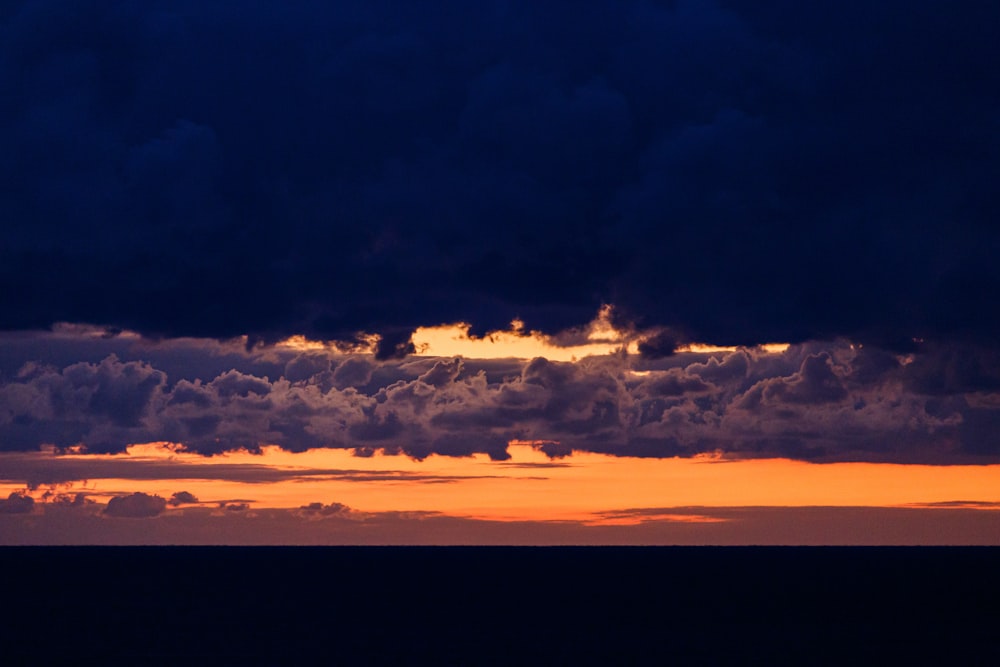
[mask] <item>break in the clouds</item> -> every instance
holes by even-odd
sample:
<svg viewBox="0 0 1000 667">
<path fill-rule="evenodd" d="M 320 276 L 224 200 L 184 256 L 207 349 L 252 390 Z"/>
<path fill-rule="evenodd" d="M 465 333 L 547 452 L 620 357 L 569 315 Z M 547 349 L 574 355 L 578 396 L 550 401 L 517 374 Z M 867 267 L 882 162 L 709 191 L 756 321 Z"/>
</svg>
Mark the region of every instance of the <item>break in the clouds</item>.
<svg viewBox="0 0 1000 667">
<path fill-rule="evenodd" d="M 382 358 L 405 353 L 414 327 L 465 320 L 477 331 L 499 329 L 517 315 L 532 328 L 553 332 L 586 322 L 601 303 L 615 303 L 624 322 L 675 327 L 688 339 L 725 344 L 848 338 L 900 348 L 914 338 L 992 343 L 1000 336 L 997 191 L 1000 105 L 996 3 L 690 0 L 413 2 L 80 2 L 35 0 L 3 3 L 0 23 L 0 327 L 19 330 L 79 321 L 161 335 L 350 338 L 359 332 L 383 333 Z M 531 365 L 503 384 L 480 381 L 468 369 L 430 368 L 432 383 L 400 370 L 403 384 L 352 394 L 362 369 L 339 366 L 323 381 L 302 367 L 284 380 L 221 373 L 184 385 L 141 363 L 39 369 L 6 384 L 5 448 L 34 436 L 65 443 L 85 436 L 106 445 L 154 431 L 205 449 L 260 437 L 290 443 L 376 445 L 399 433 L 414 451 L 469 447 L 499 452 L 513 416 L 552 438 L 575 440 L 586 425 L 610 436 L 608 448 L 657 437 L 666 412 L 684 434 L 695 424 L 729 435 L 747 416 L 767 410 L 779 416 L 814 405 L 812 416 L 848 429 L 859 414 L 906 432 L 971 428 L 948 421 L 969 406 L 918 407 L 884 375 L 861 383 L 848 361 L 803 357 L 761 386 L 679 367 L 673 380 L 632 381 L 605 369 Z M 496 444 L 454 445 L 450 438 L 474 421 L 497 437 Z M 456 418 L 438 399 L 460 397 L 477 410 Z M 859 428 L 850 441 L 869 451 L 872 428 Z M 676 435 L 675 450 L 698 448 L 694 436 Z M 562 403 L 548 397 L 556 384 L 574 392 Z M 50 433 L 30 421 L 52 412 Z M 910 370 L 886 371 L 905 385 Z M 792 438 L 806 446 L 808 428 Z"/>
<path fill-rule="evenodd" d="M 841 340 L 794 345 L 780 353 L 753 347 L 707 353 L 686 352 L 656 359 L 619 353 L 560 363 L 543 358 L 486 360 L 426 357 L 379 361 L 372 356 L 263 347 L 251 351 L 207 341 L 151 343 L 129 338 L 62 340 L 51 335 L 7 337 L 7 352 L 0 356 L 0 442 L 4 451 L 33 450 L 45 444 L 94 452 L 120 452 L 133 442 L 169 441 L 203 454 L 276 445 L 285 449 L 344 448 L 366 457 L 379 450 L 422 458 L 432 454 L 460 456 L 482 453 L 504 461 L 510 441 L 534 442 L 553 458 L 581 450 L 625 456 L 666 457 L 719 453 L 727 457 L 786 457 L 820 461 L 856 460 L 943 463 L 996 462 L 1000 456 L 1000 357 L 991 350 L 924 344 L 918 352 L 906 355 Z M 89 478 L 84 462 L 66 461 L 67 468 L 25 469 L 15 477 L 39 483 Z M 235 467 L 226 473 L 247 481 L 275 481 L 296 473 L 252 465 Z M 201 466 L 173 467 L 174 477 L 201 478 Z M 63 344 L 84 361 L 52 363 Z M 321 469 L 312 473 L 350 479 L 359 471 Z M 142 475 L 160 476 L 154 461 Z M 144 464 L 134 463 L 131 475 L 140 474 Z"/>
</svg>

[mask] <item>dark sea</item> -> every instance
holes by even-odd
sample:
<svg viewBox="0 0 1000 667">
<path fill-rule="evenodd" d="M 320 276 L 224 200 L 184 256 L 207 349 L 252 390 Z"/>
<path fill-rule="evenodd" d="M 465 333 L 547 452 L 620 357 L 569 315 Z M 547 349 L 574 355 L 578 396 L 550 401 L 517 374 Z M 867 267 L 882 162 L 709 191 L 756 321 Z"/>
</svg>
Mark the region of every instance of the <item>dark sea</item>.
<svg viewBox="0 0 1000 667">
<path fill-rule="evenodd" d="M 8 547 L 1 549 L 3 609 L 0 613 L 0 665 L 298 665 L 302 664 L 359 665 L 630 665 L 858 665 L 1000 665 L 1000 548 L 623 547 L 295 547 Z"/>
</svg>

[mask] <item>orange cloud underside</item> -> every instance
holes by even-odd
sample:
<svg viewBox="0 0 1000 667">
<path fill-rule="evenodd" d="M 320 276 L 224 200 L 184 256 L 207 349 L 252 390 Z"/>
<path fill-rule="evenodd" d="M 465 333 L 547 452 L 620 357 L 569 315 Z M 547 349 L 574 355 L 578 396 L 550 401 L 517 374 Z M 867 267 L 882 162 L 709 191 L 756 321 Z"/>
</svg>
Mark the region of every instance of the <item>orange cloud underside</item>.
<svg viewBox="0 0 1000 667">
<path fill-rule="evenodd" d="M 769 506 L 786 507 L 833 506 L 893 507 L 953 502 L 1000 503 L 1000 466 L 933 466 L 857 463 L 813 464 L 782 459 L 723 461 L 710 457 L 687 459 L 642 459 L 583 453 L 552 461 L 528 443 L 511 444 L 509 461 L 495 462 L 482 455 L 463 458 L 432 456 L 422 461 L 381 454 L 366 458 L 356 457 L 346 450 L 316 450 L 295 454 L 271 446 L 259 455 L 236 451 L 207 459 L 161 443 L 130 446 L 128 455 L 109 456 L 43 453 L 37 456 L 114 464 L 113 475 L 60 485 L 56 491 L 74 493 L 82 491 L 100 502 L 116 494 L 139 491 L 168 498 L 177 491 L 188 491 L 207 503 L 246 501 L 254 508 L 294 508 L 314 502 L 342 503 L 362 512 L 423 511 L 490 520 L 582 521 L 594 525 L 630 524 L 645 521 L 714 521 L 705 513 L 679 513 L 668 508 Z M 289 479 L 251 483 L 230 478 L 233 465 L 260 466 L 288 473 Z M 131 479 L 128 473 L 130 463 L 156 463 L 158 479 Z M 171 475 L 171 465 L 194 465 L 206 479 L 178 478 Z M 0 490 L 4 495 L 24 487 L 2 483 Z M 638 508 L 661 508 L 639 514 L 625 511 Z M 31 491 L 40 500 L 46 486 Z"/>
</svg>

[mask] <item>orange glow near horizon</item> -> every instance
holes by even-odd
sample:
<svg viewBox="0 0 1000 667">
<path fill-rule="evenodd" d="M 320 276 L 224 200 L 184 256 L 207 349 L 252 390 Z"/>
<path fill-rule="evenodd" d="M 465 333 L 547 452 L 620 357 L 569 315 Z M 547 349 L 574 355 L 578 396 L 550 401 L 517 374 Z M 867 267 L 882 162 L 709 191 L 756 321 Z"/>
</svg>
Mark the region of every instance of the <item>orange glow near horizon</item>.
<svg viewBox="0 0 1000 667">
<path fill-rule="evenodd" d="M 463 357 L 471 359 L 490 359 L 513 358 L 526 360 L 541 357 L 554 361 L 572 362 L 586 357 L 619 354 L 624 350 L 628 355 L 638 355 L 640 342 L 656 332 L 629 332 L 616 329 L 611 322 L 612 306 L 604 305 L 590 323 L 574 331 L 555 336 L 536 331 L 526 331 L 524 322 L 515 319 L 506 330 L 493 331 L 479 338 L 469 335 L 470 324 L 463 322 L 446 323 L 415 328 L 412 338 L 418 356 L 447 357 Z M 346 341 L 310 339 L 303 335 L 292 335 L 273 344 L 274 349 L 300 352 L 325 352 L 332 355 L 356 354 L 363 355 L 374 354 L 380 336 L 372 333 L 359 333 L 355 340 Z M 51 333 L 58 336 L 90 338 L 105 338 L 108 330 L 93 325 L 62 322 L 54 326 Z M 676 352 L 703 354 L 736 352 L 740 347 L 695 342 L 678 347 Z M 780 354 L 791 346 L 787 343 L 766 343 L 751 348 L 763 353 Z M 134 331 L 124 330 L 115 333 L 116 338 L 142 340 L 142 335 Z M 247 346 L 248 336 L 239 336 L 226 342 L 241 349 Z"/>
<path fill-rule="evenodd" d="M 471 325 L 467 323 L 444 324 L 434 327 L 420 327 L 414 333 L 412 339 L 419 355 L 429 356 L 458 356 L 481 359 L 494 358 L 514 358 L 527 359 L 542 357 L 554 361 L 573 361 L 589 356 L 599 356 L 619 353 L 623 350 L 629 354 L 636 354 L 638 350 L 638 340 L 630 340 L 626 333 L 616 330 L 611 323 L 611 308 L 605 305 L 591 323 L 576 334 L 574 343 L 558 344 L 554 338 L 537 331 L 525 332 L 523 321 L 513 320 L 508 330 L 491 332 L 481 338 L 470 336 L 469 332 Z"/>
<path fill-rule="evenodd" d="M 420 327 L 415 330 L 412 339 L 419 356 L 446 357 L 463 357 L 473 359 L 496 359 L 505 358 L 528 359 L 543 357 L 551 361 L 571 362 L 589 356 L 599 356 L 619 353 L 624 348 L 629 355 L 638 354 L 639 337 L 627 341 L 622 335 L 608 337 L 601 342 L 590 342 L 571 345 L 556 345 L 551 337 L 536 331 L 525 333 L 516 320 L 508 330 L 491 332 L 481 338 L 469 335 L 471 325 L 464 323 L 444 324 L 431 327 Z M 295 335 L 277 343 L 275 347 L 302 352 L 311 351 L 326 351 L 332 353 L 343 353 L 343 345 L 308 339 L 304 336 Z M 690 343 L 677 348 L 676 353 L 694 353 L 698 354 L 729 353 L 739 350 L 739 346 L 722 346 L 703 343 Z M 753 348 L 769 354 L 780 354 L 791 346 L 787 343 L 767 343 Z M 353 347 L 351 352 L 357 354 L 373 354 L 376 337 L 372 336 L 368 343 Z M 591 341 L 598 337 L 591 335 Z"/>
<path fill-rule="evenodd" d="M 526 331 L 520 319 L 512 321 L 509 329 L 491 332 L 481 337 L 470 336 L 471 325 L 463 322 L 416 328 L 411 339 L 419 356 L 442 357 L 463 357 L 473 359 L 497 359 L 504 358 L 529 359 L 540 357 L 553 361 L 571 362 L 590 356 L 600 356 L 624 353 L 631 355 L 639 354 L 639 342 L 649 335 L 631 334 L 615 329 L 611 322 L 611 308 L 605 305 L 593 321 L 572 336 L 572 341 L 558 342 L 556 337 L 537 331 Z M 342 344 L 313 341 L 299 335 L 290 337 L 276 344 L 278 348 L 300 351 L 318 351 L 341 352 L 345 349 Z M 736 352 L 739 348 L 735 346 L 721 346 L 702 343 L 690 343 L 678 348 L 677 353 L 698 353 L 703 354 Z M 757 346 L 757 350 L 770 354 L 782 353 L 791 346 L 786 343 L 770 343 Z M 352 348 L 353 353 L 371 354 L 374 350 L 377 336 L 367 336 L 368 343 Z"/>
<path fill-rule="evenodd" d="M 433 455 L 420 462 L 404 456 L 380 454 L 356 458 L 349 450 L 321 449 L 297 454 L 267 446 L 261 455 L 235 451 L 208 458 L 162 443 L 133 444 L 126 455 L 58 454 L 51 451 L 34 454 L 54 464 L 88 462 L 108 474 L 31 491 L 39 501 L 46 490 L 70 494 L 82 492 L 101 503 L 118 494 L 141 492 L 169 498 L 174 493 L 187 490 L 208 506 L 228 502 L 249 502 L 251 509 L 295 508 L 312 503 L 342 503 L 359 512 L 435 512 L 447 515 L 490 520 L 581 521 L 591 525 L 625 525 L 645 520 L 712 521 L 708 513 L 684 514 L 669 508 L 854 506 L 907 507 L 962 502 L 989 508 L 989 503 L 1000 503 L 1000 466 L 942 466 L 857 463 L 814 464 L 783 459 L 729 461 L 709 455 L 688 459 L 641 459 L 580 452 L 553 461 L 535 447 L 541 443 L 514 442 L 509 448 L 511 460 L 499 462 L 482 455 L 460 458 Z M 283 480 L 240 481 L 238 469 L 285 473 Z M 148 464 L 143 479 L 129 477 L 130 464 Z M 0 484 L 0 494 L 23 490 L 23 485 Z M 627 515 L 628 509 L 654 509 L 639 519 Z M 191 478 L 192 465 L 205 479 Z M 157 475 L 149 475 L 148 463 L 157 466 Z"/>
<path fill-rule="evenodd" d="M 730 353 L 741 349 L 736 346 L 720 346 L 701 343 L 691 343 L 678 348 L 675 352 L 682 353 Z M 790 343 L 768 343 L 759 345 L 754 348 L 769 354 L 779 354 L 784 352 L 790 347 Z"/>
<path fill-rule="evenodd" d="M 553 343 L 552 338 L 539 332 L 525 332 L 514 322 L 509 330 L 492 332 L 480 338 L 469 335 L 471 325 L 464 323 L 444 324 L 431 327 L 419 327 L 413 332 L 412 340 L 419 356 L 446 357 L 460 357 L 480 359 L 494 359 L 507 358 L 530 359 L 540 356 L 553 361 L 574 361 L 584 357 L 614 354 L 624 347 L 631 355 L 638 352 L 638 343 L 616 339 L 561 346 Z M 308 339 L 298 334 L 276 343 L 277 348 L 303 352 L 310 351 L 326 351 L 334 354 L 342 352 L 341 345 Z M 355 347 L 351 352 L 359 354 L 373 354 L 377 337 L 372 337 L 367 345 Z"/>
</svg>

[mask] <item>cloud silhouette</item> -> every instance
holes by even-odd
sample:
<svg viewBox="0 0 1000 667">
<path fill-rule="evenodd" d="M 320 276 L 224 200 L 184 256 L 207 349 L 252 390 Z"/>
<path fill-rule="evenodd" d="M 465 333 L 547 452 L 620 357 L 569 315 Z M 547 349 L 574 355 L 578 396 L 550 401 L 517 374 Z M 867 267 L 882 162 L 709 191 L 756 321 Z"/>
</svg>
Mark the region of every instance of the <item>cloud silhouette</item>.
<svg viewBox="0 0 1000 667">
<path fill-rule="evenodd" d="M 107 516 L 126 518 L 148 518 L 157 516 L 163 512 L 167 505 L 167 501 L 160 496 L 146 494 L 139 491 L 126 496 L 120 496 L 111 498 L 103 512 Z"/>
<path fill-rule="evenodd" d="M 185 491 L 175 492 L 167 502 L 171 507 L 175 507 L 186 504 L 195 504 L 199 503 L 198 498 L 189 492 Z"/>
<path fill-rule="evenodd" d="M 6 499 L 0 499 L 0 513 L 9 514 L 20 514 L 31 513 L 35 503 L 34 499 L 29 495 L 17 492 L 11 492 Z"/>
<path fill-rule="evenodd" d="M 545 443 L 543 450 L 559 456 L 575 450 L 634 456 L 670 457 L 719 451 L 734 456 L 784 456 L 814 460 L 867 460 L 941 463 L 988 462 L 1000 455 L 995 425 L 1000 424 L 1000 371 L 991 348 L 966 348 L 960 355 L 950 346 L 926 345 L 907 355 L 840 340 L 794 345 L 779 354 L 753 348 L 707 353 L 680 353 L 660 358 L 614 355 L 590 357 L 574 362 L 424 358 L 377 361 L 370 356 L 327 354 L 325 363 L 317 363 L 317 353 L 260 349 L 226 357 L 238 367 L 201 377 L 174 379 L 150 363 L 109 355 L 97 363 L 77 362 L 60 369 L 45 363 L 25 363 L 13 377 L 0 378 L 0 446 L 4 451 L 33 450 L 44 444 L 92 453 L 123 452 L 129 443 L 169 441 L 203 454 L 274 445 L 293 451 L 329 447 L 370 454 L 379 449 L 420 458 L 433 454 L 456 456 L 485 453 L 495 460 L 506 460 L 508 443 L 515 440 Z M 88 478 L 82 459 L 66 458 L 46 471 L 10 461 L 11 482 L 35 484 Z M 276 473 L 241 466 L 225 474 L 250 479 L 268 479 Z M 119 409 L 104 408 L 104 396 L 130 395 Z M 348 367 L 352 382 L 335 382 L 331 376 Z M 154 349 L 120 344 L 122 355 Z M 318 474 L 349 475 L 350 471 L 314 471 Z M 188 364 L 197 358 L 196 347 L 190 347 Z M 288 368 L 295 381 L 281 374 Z"/>
</svg>

